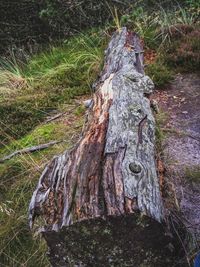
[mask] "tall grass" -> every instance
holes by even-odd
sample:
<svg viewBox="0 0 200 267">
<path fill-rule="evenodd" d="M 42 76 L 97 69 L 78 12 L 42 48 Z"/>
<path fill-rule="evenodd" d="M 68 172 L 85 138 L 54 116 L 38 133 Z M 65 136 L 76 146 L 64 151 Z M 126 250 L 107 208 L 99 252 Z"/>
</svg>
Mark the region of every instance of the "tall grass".
<svg viewBox="0 0 200 267">
<path fill-rule="evenodd" d="M 14 53 L 11 53 L 11 54 L 10 58 L 0 58 L 0 87 L 8 87 L 13 89 L 25 87 L 27 85 L 27 81 L 25 78 L 22 67 L 23 63 L 16 59 Z"/>
<path fill-rule="evenodd" d="M 29 81 L 33 87 L 39 83 L 40 87 L 47 85 L 49 86 L 49 82 L 54 81 L 54 85 L 67 85 L 67 81 L 73 84 L 77 84 L 77 78 L 79 83 L 85 76 L 88 84 L 92 82 L 96 74 L 100 70 L 103 52 L 102 46 L 106 39 L 98 35 L 98 32 L 93 31 L 88 33 L 82 34 L 65 41 L 55 47 L 51 45 L 46 51 L 31 57 L 27 64 L 24 63 L 16 59 L 15 55 L 12 52 L 9 58 L 0 58 L 0 66 L 1 72 L 0 74 L 4 79 L 0 77 L 0 83 L 2 79 L 5 83 L 5 76 L 7 75 L 9 81 L 9 78 L 25 80 L 28 84 Z M 68 77 L 73 74 L 75 77 L 72 82 Z"/>
<path fill-rule="evenodd" d="M 45 85 L 45 82 L 53 82 L 59 85 L 65 85 L 68 83 L 66 82 L 77 84 L 77 78 L 79 83 L 86 78 L 86 83 L 91 83 L 97 74 L 101 66 L 103 49 L 102 48 L 103 42 L 104 40 L 100 37 L 95 32 L 90 34 L 81 34 L 76 37 L 70 39 L 65 41 L 61 46 L 57 47 L 52 47 L 47 51 L 33 57 L 28 64 L 26 69 L 26 73 L 27 77 L 32 77 L 35 81 L 39 81 L 41 85 Z M 72 78 L 70 76 L 74 76 L 72 81 L 68 81 Z"/>
<path fill-rule="evenodd" d="M 90 92 L 91 85 L 96 78 L 100 70 L 102 62 L 105 39 L 92 30 L 92 32 L 79 35 L 63 42 L 62 44 L 56 47 L 51 46 L 48 50 L 36 55 L 30 59 L 26 65 L 20 64 L 15 61 L 15 58 L 11 60 L 3 61 L 2 65 L 3 71 L 0 71 L 0 81 L 3 80 L 2 76 L 6 74 L 9 79 L 4 79 L 4 84 L 10 89 L 11 76 L 13 88 L 20 89 L 17 94 L 9 91 L 9 95 L 5 95 L 1 97 L 1 85 L 0 88 L 0 124 L 1 128 L 0 132 L 0 136 L 5 143 L 7 139 L 4 132 L 13 137 L 18 138 L 25 134 L 29 131 L 46 117 L 48 113 L 55 109 L 59 109 L 62 104 L 70 102 L 74 97 L 85 94 Z M 21 86 L 16 86 L 18 81 L 21 81 Z"/>
<path fill-rule="evenodd" d="M 168 84 L 173 78 L 174 73 L 181 71 L 195 71 L 199 70 L 199 56 L 200 52 L 199 45 L 200 19 L 199 21 L 200 8 L 200 4 L 194 3 L 196 1 L 191 1 L 188 6 L 183 7 L 176 3 L 169 9 L 165 9 L 159 4 L 158 8 L 150 11 L 145 9 L 141 6 L 135 5 L 130 13 L 122 16 L 119 24 L 128 26 L 131 29 L 135 31 L 143 38 L 145 49 L 155 52 L 156 56 L 154 57 L 154 61 L 148 63 L 146 70 L 146 72 L 153 80 L 157 87 L 161 88 Z"/>
<path fill-rule="evenodd" d="M 168 42 L 171 42 L 171 29 L 177 29 L 177 31 L 181 31 L 176 25 L 191 25 L 198 24 L 197 15 L 196 9 L 192 10 L 186 7 L 184 8 L 177 4 L 173 8 L 166 10 L 161 6 L 158 5 L 158 9 L 151 11 L 146 10 L 142 7 L 135 7 L 131 13 L 121 16 L 121 25 L 127 25 L 139 34 L 144 40 L 146 47 L 157 49 L 159 46 L 164 45 Z"/>
<path fill-rule="evenodd" d="M 0 158 L 18 149 L 43 143 L 53 140 L 65 140 L 64 146 L 61 144 L 48 149 L 48 150 L 30 155 L 22 155 L 12 159 L 0 165 L 0 265 L 9 267 L 13 266 L 45 267 L 49 266 L 45 253 L 46 249 L 44 241 L 38 236 L 33 238 L 27 225 L 27 214 L 28 204 L 38 178 L 46 162 L 55 154 L 60 152 L 72 143 L 72 138 L 81 129 L 78 124 L 82 124 L 82 117 L 71 114 L 60 123 L 55 123 L 44 125 L 40 124 L 53 110 L 59 112 L 68 109 L 67 105 L 73 102 L 74 97 L 90 92 L 90 85 L 96 78 L 102 63 L 105 38 L 100 36 L 94 31 L 91 32 L 79 35 L 63 42 L 59 45 L 54 47 L 52 46 L 45 51 L 32 57 L 25 64 L 17 60 L 13 53 L 9 59 L 0 59 L 0 150 Z M 1 94 L 3 90 L 7 90 L 8 94 Z M 71 127 L 66 123 L 69 120 Z M 33 130 L 39 124 L 40 126 Z"/>
<path fill-rule="evenodd" d="M 83 121 L 83 117 L 77 117 L 70 114 L 60 122 L 54 122 L 41 125 L 26 136 L 18 140 L 14 140 L 8 145 L 1 149 L 0 152 L 1 156 L 9 154 L 18 149 L 47 142 L 50 140 L 65 140 L 65 142 L 43 151 L 25 155 L 20 155 L 0 165 L 0 242 L 0 266 L 20 266 L 32 266 L 45 267 L 49 266 L 46 256 L 47 249 L 43 240 L 37 234 L 34 238 L 28 228 L 27 215 L 28 204 L 35 186 L 45 164 L 49 161 L 52 156 L 61 152 L 67 148 L 72 146 L 73 142 L 72 137 L 79 134 Z M 71 127 L 65 124 L 65 120 L 71 120 Z"/>
</svg>

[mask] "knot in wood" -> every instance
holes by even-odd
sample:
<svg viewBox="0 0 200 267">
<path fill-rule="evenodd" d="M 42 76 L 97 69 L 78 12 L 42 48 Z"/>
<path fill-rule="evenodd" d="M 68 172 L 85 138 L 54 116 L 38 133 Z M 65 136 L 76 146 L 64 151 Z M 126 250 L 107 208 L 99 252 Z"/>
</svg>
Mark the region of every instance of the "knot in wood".
<svg viewBox="0 0 200 267">
<path fill-rule="evenodd" d="M 129 164 L 129 168 L 131 171 L 132 172 L 135 174 L 139 174 L 142 170 L 142 168 L 140 164 L 136 162 L 133 162 Z"/>
</svg>

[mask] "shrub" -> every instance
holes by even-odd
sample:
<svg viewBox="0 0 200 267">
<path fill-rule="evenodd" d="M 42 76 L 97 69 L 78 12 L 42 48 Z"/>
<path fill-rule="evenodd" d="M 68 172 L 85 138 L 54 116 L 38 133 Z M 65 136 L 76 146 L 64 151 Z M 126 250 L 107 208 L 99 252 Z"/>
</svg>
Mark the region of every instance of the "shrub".
<svg viewBox="0 0 200 267">
<path fill-rule="evenodd" d="M 174 66 L 179 68 L 180 70 L 185 71 L 195 71 L 200 70 L 200 29 L 197 28 L 187 32 L 184 34 L 178 36 L 180 37 L 175 39 L 175 35 L 173 41 L 166 54 L 166 61 L 169 65 L 170 66 Z"/>
<path fill-rule="evenodd" d="M 195 166 L 197 167 L 193 166 L 195 167 L 186 168 L 185 173 L 185 178 L 186 178 L 188 182 L 196 183 L 200 183 L 200 166 Z"/>
<path fill-rule="evenodd" d="M 173 75 L 172 71 L 167 68 L 163 63 L 164 62 L 154 62 L 156 63 L 149 64 L 146 69 L 146 74 L 150 76 L 150 77 L 153 81 L 156 87 L 160 87 L 159 88 L 164 86 L 168 83 L 173 79 Z"/>
<path fill-rule="evenodd" d="M 156 24 L 155 17 L 148 13 L 143 7 L 139 6 L 140 7 L 133 8 L 133 10 L 128 14 L 122 16 L 121 19 L 121 25 L 124 25 L 136 32 L 144 39 L 145 46 L 148 48 L 155 48 L 157 45 L 156 38 Z"/>
</svg>

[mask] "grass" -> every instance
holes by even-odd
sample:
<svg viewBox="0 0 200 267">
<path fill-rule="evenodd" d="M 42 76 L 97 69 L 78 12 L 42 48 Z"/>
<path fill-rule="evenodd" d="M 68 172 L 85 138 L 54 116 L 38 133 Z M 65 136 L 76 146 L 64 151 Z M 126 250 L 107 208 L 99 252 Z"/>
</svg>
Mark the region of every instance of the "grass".
<svg viewBox="0 0 200 267">
<path fill-rule="evenodd" d="M 191 183 L 191 182 L 196 184 L 198 183 L 199 185 L 200 181 L 200 166 L 195 166 L 197 167 L 186 168 L 185 173 L 185 177 L 187 181 Z"/>
<path fill-rule="evenodd" d="M 156 125 L 155 131 L 156 143 L 156 150 L 158 155 L 161 155 L 163 151 L 163 141 L 165 140 L 166 136 L 162 128 L 163 128 L 166 123 L 166 122 L 168 119 L 168 114 L 166 112 L 160 111 L 156 114 L 155 113 Z"/>
<path fill-rule="evenodd" d="M 46 250 L 44 242 L 40 240 L 42 238 L 38 237 L 33 239 L 27 225 L 27 201 L 31 196 L 31 192 L 34 187 L 34 179 L 28 179 L 28 176 L 24 176 L 30 174 L 31 169 L 27 171 L 24 165 L 22 169 L 21 162 L 10 162 L 7 166 L 7 175 L 11 175 L 13 170 L 15 176 L 13 177 L 15 180 L 13 184 L 6 187 L 7 191 L 5 193 L 5 186 L 4 189 L 4 194 L 1 195 L 5 197 L 6 201 L 1 199 L 1 205 L 0 218 L 1 222 L 0 233 L 0 254 L 1 266 L 48 266 L 44 251 Z"/>
<path fill-rule="evenodd" d="M 0 82 L 0 138 L 1 142 L 0 151 L 0 158 L 22 148 L 29 147 L 55 140 L 62 140 L 63 142 L 42 151 L 29 154 L 19 155 L 7 161 L 0 165 L 0 258 L 1 266 L 32 266 L 45 267 L 49 266 L 45 253 L 47 249 L 40 236 L 33 237 L 27 225 L 27 213 L 28 205 L 33 191 L 40 175 L 46 163 L 55 155 L 70 147 L 77 139 L 82 127 L 85 108 L 80 104 L 80 96 L 90 93 L 90 88 L 91 84 L 96 78 L 101 66 L 105 38 L 102 38 L 93 31 L 84 35 L 80 35 L 62 43 L 62 45 L 55 47 L 50 47 L 48 50 L 33 57 L 25 64 L 16 61 L 14 57 L 8 60 L 1 59 Z M 45 123 L 46 118 L 51 117 L 60 112 L 65 114 L 58 119 L 49 123 Z M 20 84 L 18 81 L 24 81 Z"/>
<path fill-rule="evenodd" d="M 72 38 L 58 47 L 50 47 L 49 50 L 35 56 L 24 66 L 17 65 L 14 69 L 12 64 L 6 64 L 4 59 L 1 64 L 3 70 L 0 74 L 0 126 L 1 126 L 0 135 L 3 144 L 9 141 L 9 137 L 17 139 L 27 133 L 45 118 L 49 112 L 58 109 L 65 103 L 69 103 L 77 96 L 83 95 L 90 92 L 91 83 L 95 80 L 101 68 L 104 43 L 106 38 L 100 38 L 96 32 L 90 32 L 90 33 Z M 23 86 L 16 86 L 20 78 L 23 82 Z M 9 87 L 9 93 L 5 93 L 5 87 Z M 16 79 L 15 72 L 16 68 L 18 75 Z M 4 74 L 7 73 L 6 80 Z M 16 61 L 14 57 L 13 64 Z M 12 87 L 16 89 L 11 90 Z M 2 90 L 2 84 L 4 89 Z"/>
<path fill-rule="evenodd" d="M 149 64 L 146 68 L 146 74 L 151 77 L 152 81 L 153 80 L 156 87 L 161 88 L 165 86 L 171 81 L 173 80 L 173 71 L 168 67 L 166 65 L 159 61 L 156 61 L 156 62 Z"/>
<path fill-rule="evenodd" d="M 0 230 L 0 259 L 2 266 L 49 266 L 45 254 L 46 249 L 44 241 L 41 241 L 41 237 L 37 236 L 33 238 L 27 225 L 27 214 L 28 204 L 36 184 L 45 164 L 55 155 L 72 146 L 72 145 L 78 137 L 82 127 L 84 116 L 76 115 L 75 111 L 57 121 L 41 125 L 35 128 L 32 132 L 20 139 L 12 142 L 8 145 L 0 150 L 1 155 L 6 155 L 18 149 L 47 142 L 51 140 L 64 140 L 64 142 L 47 149 L 43 151 L 25 155 L 20 155 L 0 165 L 0 219 L 1 223 Z"/>
<path fill-rule="evenodd" d="M 81 34 L 78 36 L 65 41 L 62 46 L 56 47 L 51 47 L 50 50 L 34 57 L 31 60 L 28 64 L 26 70 L 25 69 L 26 76 L 32 79 L 40 85 L 45 87 L 50 85 L 57 86 L 59 85 L 72 87 L 78 85 L 83 84 L 83 86 L 91 84 L 96 75 L 95 71 L 98 71 L 101 66 L 102 58 L 102 47 L 103 39 L 95 32 L 91 32 L 88 34 Z"/>
<path fill-rule="evenodd" d="M 25 86 L 26 82 L 25 78 L 23 73 L 22 66 L 24 63 L 17 59 L 14 53 L 12 51 L 9 59 L 1 58 L 0 61 L 1 71 L 1 75 L 0 84 L 7 84 L 7 82 L 9 86 L 13 88 L 20 88 Z"/>
<path fill-rule="evenodd" d="M 122 16 L 121 19 L 121 24 L 130 28 L 137 32 L 144 40 L 145 46 L 149 48 L 153 48 L 157 45 L 156 40 L 156 34 L 157 24 L 155 20 L 152 15 L 149 14 L 145 9 L 140 6 L 132 9 L 134 10 L 128 14 Z"/>
<path fill-rule="evenodd" d="M 182 7 L 177 3 L 172 9 L 163 9 L 161 5 L 155 10 L 146 10 L 141 3 L 136 2 L 131 11 L 121 17 L 120 26 L 127 26 L 138 33 L 143 38 L 145 49 L 152 51 L 157 55 L 153 62 L 149 62 L 145 72 L 151 77 L 157 87 L 160 88 L 165 87 L 173 78 L 175 73 L 188 71 L 186 72 L 196 71 L 200 69 L 199 61 L 200 49 L 199 45 L 200 41 L 200 24 L 199 19 L 200 9 L 200 5 L 199 1 L 189 1 L 187 7 Z"/>
<path fill-rule="evenodd" d="M 48 266 L 44 254 L 44 242 L 40 242 L 39 237 L 33 239 L 27 225 L 27 201 L 31 196 L 31 192 L 34 188 L 36 181 L 31 173 L 37 174 L 35 167 L 34 168 L 29 158 L 24 159 L 16 158 L 18 159 L 11 160 L 0 167 L 1 180 L 0 181 L 1 185 L 0 212 L 0 219 L 1 223 L 0 230 L 0 260 L 2 266 L 34 266 L 33 261 L 38 266 Z"/>
</svg>

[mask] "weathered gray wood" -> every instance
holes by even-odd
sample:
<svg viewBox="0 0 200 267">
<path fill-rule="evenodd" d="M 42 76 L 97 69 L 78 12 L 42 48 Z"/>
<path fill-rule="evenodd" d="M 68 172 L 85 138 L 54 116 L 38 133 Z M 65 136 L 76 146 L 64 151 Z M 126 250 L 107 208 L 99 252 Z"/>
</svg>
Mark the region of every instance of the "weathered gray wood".
<svg viewBox="0 0 200 267">
<path fill-rule="evenodd" d="M 156 169 L 155 156 L 155 122 L 151 110 L 148 95 L 152 93 L 153 83 L 149 77 L 144 75 L 143 66 L 143 49 L 137 35 L 124 29 L 114 34 L 105 53 L 105 64 L 99 79 L 94 85 L 95 92 L 88 116 L 88 120 L 82 137 L 73 149 L 55 157 L 44 170 L 32 198 L 29 209 L 29 221 L 32 228 L 36 216 L 42 216 L 45 220 L 42 230 L 49 246 L 48 237 L 51 231 L 59 231 L 75 223 L 100 217 L 105 219 L 109 216 L 120 216 L 134 213 L 138 211 L 151 217 L 160 222 L 164 217 L 163 206 Z"/>
</svg>

